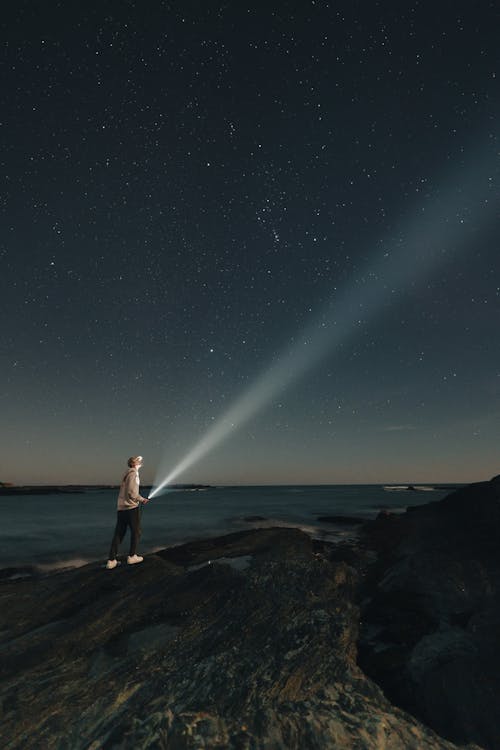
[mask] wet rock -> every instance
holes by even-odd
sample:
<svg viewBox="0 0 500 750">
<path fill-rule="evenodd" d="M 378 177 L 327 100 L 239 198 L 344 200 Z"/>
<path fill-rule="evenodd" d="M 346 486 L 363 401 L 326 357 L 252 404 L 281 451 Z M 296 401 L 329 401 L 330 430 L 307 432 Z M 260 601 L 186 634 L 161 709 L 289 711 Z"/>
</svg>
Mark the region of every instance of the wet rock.
<svg viewBox="0 0 500 750">
<path fill-rule="evenodd" d="M 253 529 L 236 532 L 223 536 L 194 541 L 160 551 L 157 554 L 164 559 L 179 565 L 187 566 L 198 564 L 221 557 L 239 557 L 251 554 L 256 554 L 274 557 L 283 557 L 288 553 L 294 556 L 302 554 L 310 555 L 312 547 L 312 542 L 310 538 L 298 529 L 290 529 L 271 528 L 267 529 Z"/>
<path fill-rule="evenodd" d="M 356 525 L 360 525 L 365 523 L 365 519 L 358 517 L 352 516 L 334 515 L 329 516 L 321 516 L 316 519 L 319 522 L 330 523 L 338 525 L 346 525 L 351 526 Z"/>
</svg>

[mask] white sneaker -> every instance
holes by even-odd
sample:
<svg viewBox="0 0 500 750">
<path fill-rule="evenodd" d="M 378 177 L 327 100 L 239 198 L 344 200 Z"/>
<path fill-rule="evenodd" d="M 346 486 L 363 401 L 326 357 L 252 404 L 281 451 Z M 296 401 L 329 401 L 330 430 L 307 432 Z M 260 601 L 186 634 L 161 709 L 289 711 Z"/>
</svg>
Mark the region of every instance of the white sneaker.
<svg viewBox="0 0 500 750">
<path fill-rule="evenodd" d="M 115 559 L 113 560 L 108 560 L 106 564 L 106 569 L 110 570 L 115 568 L 116 567 L 121 563 Z"/>
<path fill-rule="evenodd" d="M 140 563 L 143 561 L 143 557 L 136 554 L 132 556 L 128 556 L 127 561 L 128 564 L 131 565 Z"/>
</svg>

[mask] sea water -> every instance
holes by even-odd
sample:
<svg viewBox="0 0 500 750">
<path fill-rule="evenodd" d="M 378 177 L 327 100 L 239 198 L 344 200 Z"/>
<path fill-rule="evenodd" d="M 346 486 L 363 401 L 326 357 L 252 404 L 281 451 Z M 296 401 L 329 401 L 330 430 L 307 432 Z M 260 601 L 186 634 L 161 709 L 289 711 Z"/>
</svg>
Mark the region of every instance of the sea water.
<svg viewBox="0 0 500 750">
<path fill-rule="evenodd" d="M 402 511 L 408 506 L 440 499 L 451 491 L 438 486 L 428 491 L 399 490 L 391 492 L 379 485 L 321 485 L 317 486 L 251 486 L 217 487 L 200 490 L 171 490 L 155 498 L 142 509 L 142 536 L 138 552 L 146 553 L 186 541 L 257 527 L 284 526 L 300 528 L 315 537 L 335 541 L 354 533 L 348 526 L 317 521 L 319 516 L 346 515 L 367 519 L 374 518 L 381 509 Z M 67 494 L 0 496 L 0 508 L 3 520 L 0 530 L 0 568 L 30 565 L 40 566 L 42 570 L 60 566 L 79 565 L 98 559 L 106 560 L 115 523 L 117 490 L 87 490 L 80 494 Z M 121 554 L 128 553 L 128 533 L 120 549 Z"/>
</svg>

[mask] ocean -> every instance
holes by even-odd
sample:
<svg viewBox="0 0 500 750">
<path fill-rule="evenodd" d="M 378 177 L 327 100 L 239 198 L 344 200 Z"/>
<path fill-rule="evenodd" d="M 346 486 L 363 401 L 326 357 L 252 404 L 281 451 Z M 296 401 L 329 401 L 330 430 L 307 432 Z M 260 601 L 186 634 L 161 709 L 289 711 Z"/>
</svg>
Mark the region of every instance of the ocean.
<svg viewBox="0 0 500 750">
<path fill-rule="evenodd" d="M 276 525 L 300 528 L 315 537 L 335 541 L 353 534 L 353 527 L 320 522 L 317 517 L 329 515 L 345 515 L 367 519 L 374 518 L 380 510 L 403 511 L 406 507 L 440 499 L 452 490 L 437 486 L 414 491 L 402 488 L 390 491 L 379 485 L 317 485 L 313 486 L 250 486 L 216 487 L 200 490 L 171 490 L 153 499 L 143 508 L 142 523 L 143 530 L 138 552 L 146 554 L 165 547 L 204 537 L 226 534 L 238 530 Z M 35 565 L 43 571 L 59 567 L 76 566 L 100 559 L 106 561 L 116 517 L 117 490 L 88 489 L 82 494 L 67 494 L 0 496 L 0 507 L 3 521 L 0 528 L 0 568 Z M 120 550 L 121 556 L 128 553 L 128 532 Z"/>
</svg>

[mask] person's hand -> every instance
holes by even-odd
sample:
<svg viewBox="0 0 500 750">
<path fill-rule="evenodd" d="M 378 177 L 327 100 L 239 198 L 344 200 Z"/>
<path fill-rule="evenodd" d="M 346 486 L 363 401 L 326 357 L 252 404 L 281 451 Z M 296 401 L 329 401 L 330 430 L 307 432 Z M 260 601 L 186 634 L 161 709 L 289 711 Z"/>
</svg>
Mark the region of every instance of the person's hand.
<svg viewBox="0 0 500 750">
<path fill-rule="evenodd" d="M 149 502 L 149 498 L 143 498 L 143 504 L 145 504 Z"/>
</svg>

